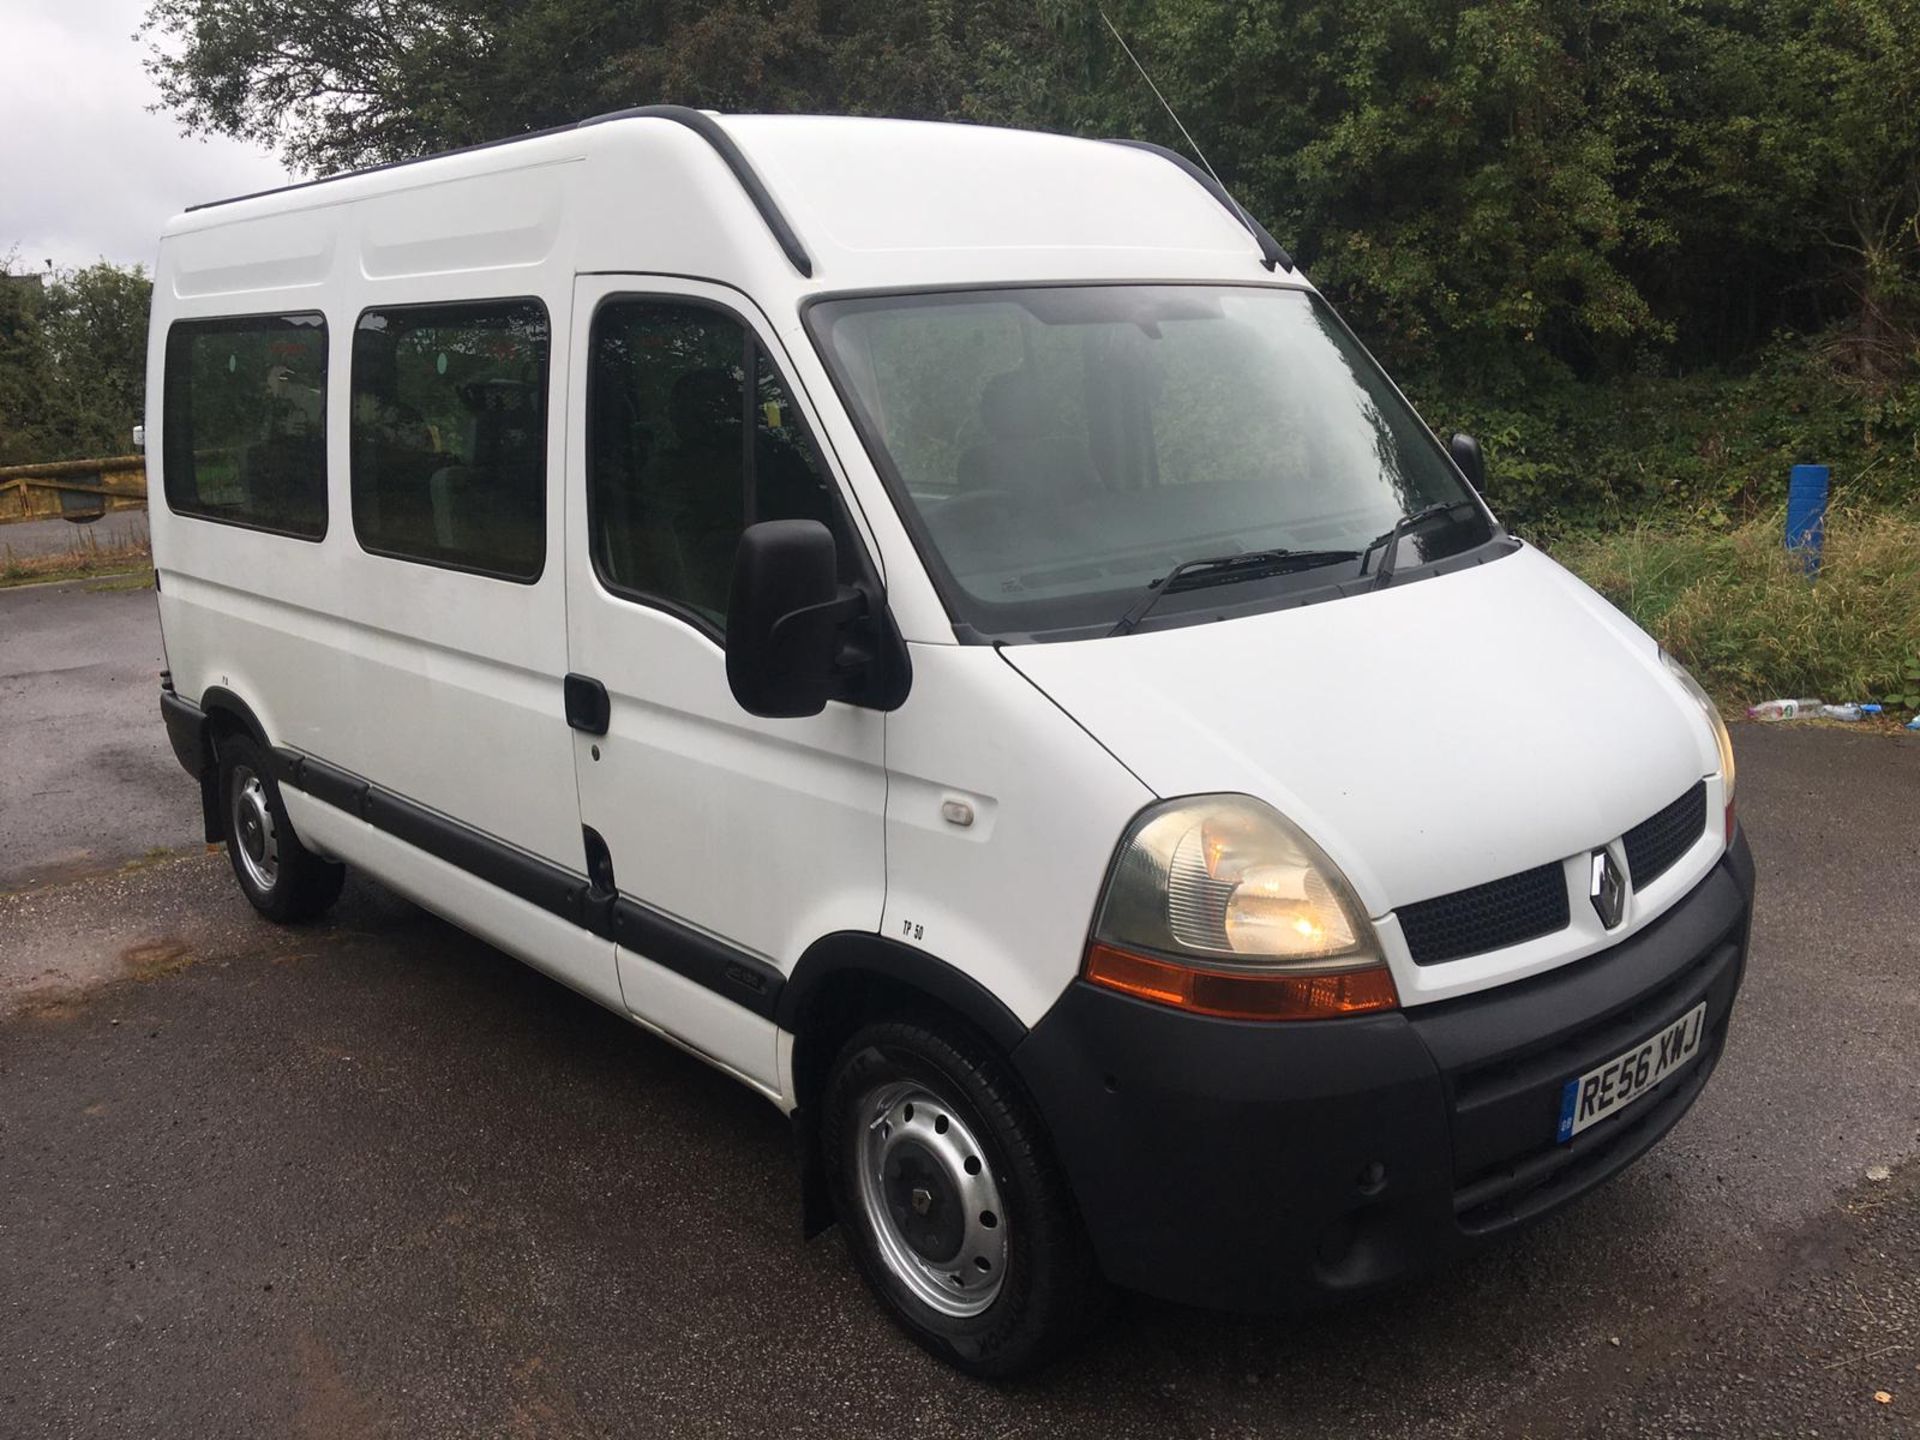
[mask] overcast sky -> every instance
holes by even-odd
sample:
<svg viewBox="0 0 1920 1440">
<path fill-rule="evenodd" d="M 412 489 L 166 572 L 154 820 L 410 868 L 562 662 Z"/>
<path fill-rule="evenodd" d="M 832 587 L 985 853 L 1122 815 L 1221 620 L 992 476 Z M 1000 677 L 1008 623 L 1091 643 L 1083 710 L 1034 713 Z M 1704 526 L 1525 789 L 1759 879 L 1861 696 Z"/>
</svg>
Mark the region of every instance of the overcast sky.
<svg viewBox="0 0 1920 1440">
<path fill-rule="evenodd" d="M 285 171 L 269 154 L 225 140 L 184 138 L 172 115 L 147 111 L 158 97 L 141 64 L 146 44 L 131 37 L 144 15 L 145 0 L 0 0 L 0 258 L 17 248 L 15 268 L 83 265 L 101 259 L 152 266 L 159 232 L 166 219 L 188 205 L 282 183 Z"/>
</svg>

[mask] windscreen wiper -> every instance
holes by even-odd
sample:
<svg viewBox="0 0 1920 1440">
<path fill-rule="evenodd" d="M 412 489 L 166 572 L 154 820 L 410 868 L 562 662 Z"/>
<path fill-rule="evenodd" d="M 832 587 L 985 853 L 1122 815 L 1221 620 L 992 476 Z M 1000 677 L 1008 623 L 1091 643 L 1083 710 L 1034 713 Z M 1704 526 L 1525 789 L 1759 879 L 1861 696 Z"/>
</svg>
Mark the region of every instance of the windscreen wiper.
<svg viewBox="0 0 1920 1440">
<path fill-rule="evenodd" d="M 1473 500 L 1462 500 L 1434 504 L 1402 517 L 1391 529 L 1371 541 L 1361 553 L 1363 574 L 1366 560 L 1376 550 L 1386 547 L 1372 588 L 1383 588 L 1391 582 L 1400 540 L 1426 524 L 1438 519 L 1451 516 L 1464 508 L 1475 508 Z"/>
<path fill-rule="evenodd" d="M 1184 561 L 1161 578 L 1152 582 L 1109 632 L 1110 637 L 1131 633 L 1160 599 L 1172 592 L 1279 575 L 1349 560 L 1364 559 L 1364 552 L 1352 550 L 1306 550 L 1266 549 Z"/>
</svg>

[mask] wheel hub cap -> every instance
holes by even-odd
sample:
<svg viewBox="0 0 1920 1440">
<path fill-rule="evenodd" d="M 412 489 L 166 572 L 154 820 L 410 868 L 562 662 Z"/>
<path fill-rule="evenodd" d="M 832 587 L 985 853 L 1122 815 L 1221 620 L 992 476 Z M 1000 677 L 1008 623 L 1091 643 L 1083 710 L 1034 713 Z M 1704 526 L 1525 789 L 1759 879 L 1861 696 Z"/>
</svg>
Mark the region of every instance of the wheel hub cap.
<svg viewBox="0 0 1920 1440">
<path fill-rule="evenodd" d="M 277 836 L 264 782 L 249 767 L 241 766 L 235 769 L 231 780 L 233 833 L 239 858 L 250 880 L 262 891 L 271 891 L 277 879 Z"/>
<path fill-rule="evenodd" d="M 896 1082 L 878 1088 L 865 1098 L 859 1160 L 861 1206 L 889 1271 L 918 1298 L 941 1313 L 957 1317 L 978 1314 L 992 1304 L 1004 1284 L 1008 1247 L 1001 1192 L 987 1165 L 984 1149 L 954 1108 L 917 1082 Z"/>
</svg>

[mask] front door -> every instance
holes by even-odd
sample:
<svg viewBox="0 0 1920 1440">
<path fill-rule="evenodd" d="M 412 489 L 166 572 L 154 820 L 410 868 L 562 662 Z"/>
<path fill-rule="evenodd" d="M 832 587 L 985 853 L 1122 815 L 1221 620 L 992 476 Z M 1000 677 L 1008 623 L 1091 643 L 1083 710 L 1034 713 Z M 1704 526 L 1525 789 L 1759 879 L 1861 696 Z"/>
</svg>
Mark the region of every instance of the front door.
<svg viewBox="0 0 1920 1440">
<path fill-rule="evenodd" d="M 593 863 L 613 877 L 619 973 L 625 1004 L 635 1015 L 771 1091 L 779 1088 L 771 997 L 811 941 L 832 931 L 877 929 L 884 899 L 884 773 L 881 713 L 836 702 L 814 718 L 765 720 L 747 714 L 730 694 L 722 644 L 733 556 L 744 525 L 768 518 L 820 518 L 834 529 L 844 554 L 857 543 L 809 420 L 763 317 L 736 291 L 680 279 L 595 276 L 577 280 L 568 437 L 568 622 L 576 769 L 583 824 L 605 847 Z"/>
</svg>

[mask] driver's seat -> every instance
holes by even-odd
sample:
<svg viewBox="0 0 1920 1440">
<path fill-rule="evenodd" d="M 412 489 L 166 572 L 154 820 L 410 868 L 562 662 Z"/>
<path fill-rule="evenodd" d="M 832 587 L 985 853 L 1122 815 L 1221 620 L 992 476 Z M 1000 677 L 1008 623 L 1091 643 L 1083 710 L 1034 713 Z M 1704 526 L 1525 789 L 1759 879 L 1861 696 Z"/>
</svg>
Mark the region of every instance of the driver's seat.
<svg viewBox="0 0 1920 1440">
<path fill-rule="evenodd" d="M 1018 493 L 1058 495 L 1094 489 L 1099 482 L 1085 442 L 1068 436 L 1052 423 L 1032 375 L 1025 367 L 993 376 L 982 389 L 980 407 L 985 439 L 962 452 L 955 476 L 959 491 L 1006 490 Z"/>
</svg>

